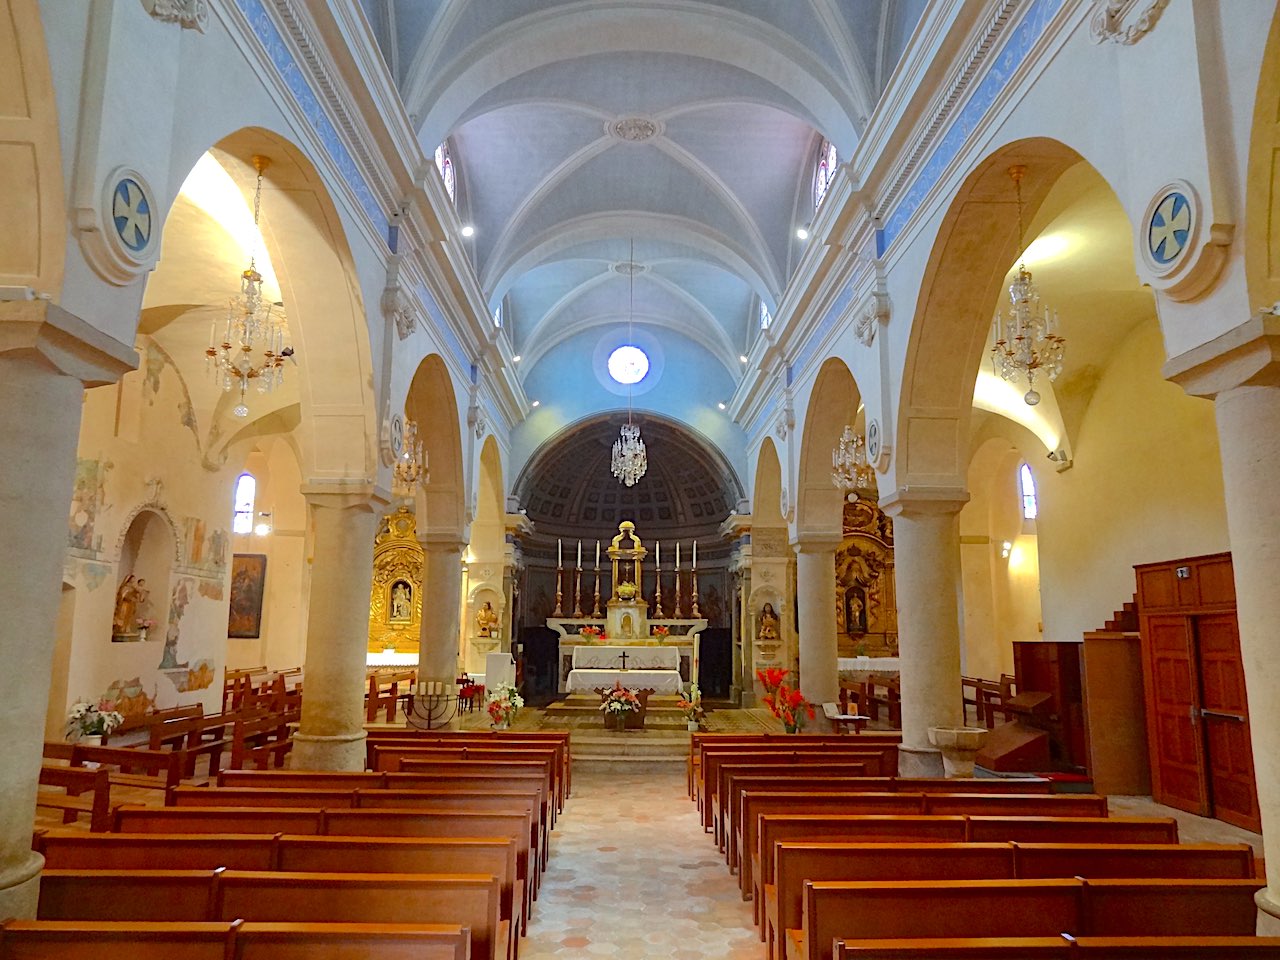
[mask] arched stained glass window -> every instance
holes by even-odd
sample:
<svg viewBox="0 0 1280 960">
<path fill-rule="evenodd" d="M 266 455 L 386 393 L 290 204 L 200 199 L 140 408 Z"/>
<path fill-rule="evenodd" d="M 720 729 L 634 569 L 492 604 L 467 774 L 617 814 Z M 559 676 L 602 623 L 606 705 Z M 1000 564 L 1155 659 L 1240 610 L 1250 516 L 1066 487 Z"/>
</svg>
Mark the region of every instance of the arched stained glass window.
<svg viewBox="0 0 1280 960">
<path fill-rule="evenodd" d="M 503 307 L 503 303 L 499 301 L 493 312 L 493 322 L 495 327 L 501 328 L 503 325 L 503 316 L 504 312 Z"/>
<path fill-rule="evenodd" d="M 815 210 L 820 206 L 834 178 L 840 162 L 835 146 L 829 141 L 824 139 L 820 146 L 814 178 L 813 189 L 813 200 Z"/>
<path fill-rule="evenodd" d="M 1028 464 L 1023 463 L 1019 470 L 1019 482 L 1022 505 L 1022 514 L 1024 519 L 1036 519 L 1038 514 L 1038 503 L 1034 479 Z"/>
<path fill-rule="evenodd" d="M 236 482 L 234 490 L 233 523 L 233 534 L 248 534 L 253 532 L 254 510 L 256 491 L 256 480 L 250 473 L 244 473 L 239 476 Z"/>
<path fill-rule="evenodd" d="M 773 319 L 770 310 L 765 302 L 762 299 L 759 305 L 759 323 L 760 329 L 764 330 L 769 328 Z"/>
<path fill-rule="evenodd" d="M 447 141 L 442 143 L 435 149 L 435 163 L 447 194 L 451 202 L 456 203 L 456 179 L 454 167 Z"/>
</svg>

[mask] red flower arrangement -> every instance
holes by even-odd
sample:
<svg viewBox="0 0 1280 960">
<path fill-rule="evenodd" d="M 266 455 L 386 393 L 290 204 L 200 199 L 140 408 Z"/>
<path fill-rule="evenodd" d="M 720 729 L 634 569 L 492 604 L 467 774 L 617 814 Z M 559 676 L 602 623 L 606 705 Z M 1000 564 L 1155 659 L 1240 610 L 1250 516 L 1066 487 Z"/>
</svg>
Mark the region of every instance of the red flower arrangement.
<svg viewBox="0 0 1280 960">
<path fill-rule="evenodd" d="M 670 631 L 668 627 L 663 625 L 657 625 L 652 628 L 651 633 L 652 636 L 660 638 L 666 638 L 670 636 Z"/>
<path fill-rule="evenodd" d="M 607 639 L 602 628 L 588 625 L 583 625 L 578 632 L 578 636 L 602 640 Z"/>
<path fill-rule="evenodd" d="M 816 716 L 814 708 L 797 688 L 788 687 L 785 681 L 789 674 L 787 670 L 779 668 L 757 670 L 756 675 L 766 691 L 763 701 L 774 716 L 782 720 L 787 733 L 798 733 L 804 726 L 806 719 L 811 720 Z"/>
</svg>

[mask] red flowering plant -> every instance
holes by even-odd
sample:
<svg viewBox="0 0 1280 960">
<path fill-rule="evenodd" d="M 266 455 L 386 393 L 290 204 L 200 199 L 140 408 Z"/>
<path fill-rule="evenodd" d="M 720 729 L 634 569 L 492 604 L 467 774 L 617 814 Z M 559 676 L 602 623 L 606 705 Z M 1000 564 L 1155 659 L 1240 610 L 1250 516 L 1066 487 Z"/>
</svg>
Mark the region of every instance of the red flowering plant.
<svg viewBox="0 0 1280 960">
<path fill-rule="evenodd" d="M 762 699 L 773 715 L 782 720 L 787 733 L 797 733 L 804 727 L 806 720 L 812 720 L 815 716 L 815 710 L 798 688 L 789 687 L 785 681 L 790 672 L 781 668 L 757 670 L 757 678 L 766 690 L 765 695 Z"/>
<path fill-rule="evenodd" d="M 596 639 L 605 639 L 603 629 L 599 627 L 588 625 L 583 625 L 578 632 L 578 636 Z"/>
<path fill-rule="evenodd" d="M 658 638 L 666 638 L 670 636 L 670 631 L 668 627 L 663 625 L 655 625 L 651 631 L 651 635 Z"/>
</svg>

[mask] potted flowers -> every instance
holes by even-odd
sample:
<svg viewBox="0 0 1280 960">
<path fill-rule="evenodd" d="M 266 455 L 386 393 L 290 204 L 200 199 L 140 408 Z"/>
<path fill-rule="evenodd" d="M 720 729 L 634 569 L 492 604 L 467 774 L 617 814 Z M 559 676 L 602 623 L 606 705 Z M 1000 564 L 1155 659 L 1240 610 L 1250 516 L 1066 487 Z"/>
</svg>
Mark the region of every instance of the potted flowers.
<svg viewBox="0 0 1280 960">
<path fill-rule="evenodd" d="M 111 733 L 123 724 L 124 718 L 116 709 L 113 701 L 103 700 L 95 704 L 85 701 L 77 701 L 72 707 L 67 720 L 67 739 L 92 745 L 100 745 L 103 736 Z"/>
<path fill-rule="evenodd" d="M 786 683 L 787 671 L 780 668 L 772 668 L 764 670 L 757 670 L 757 678 L 765 688 L 766 693 L 762 700 L 774 716 L 782 720 L 787 733 L 796 734 L 804 727 L 806 719 L 811 720 L 815 717 L 814 708 L 797 688 L 788 687 Z"/>
<path fill-rule="evenodd" d="M 696 683 L 691 685 L 687 695 L 682 694 L 677 704 L 687 722 L 688 730 L 695 733 L 698 729 L 705 713 L 701 701 L 701 693 Z"/>
<path fill-rule="evenodd" d="M 579 628 L 578 635 L 591 640 L 603 639 L 603 632 L 602 628 L 590 625 L 584 625 Z"/>
<path fill-rule="evenodd" d="M 615 687 L 603 694 L 599 709 L 603 712 L 606 729 L 624 730 L 633 716 L 638 719 L 643 705 L 636 691 L 622 687 L 620 681 L 615 681 Z"/>
<path fill-rule="evenodd" d="M 498 683 L 487 698 L 487 708 L 493 728 L 501 730 L 509 728 L 520 708 L 524 706 L 524 701 L 515 687 L 506 683 Z"/>
<path fill-rule="evenodd" d="M 652 636 L 659 639 L 666 639 L 669 637 L 670 633 L 669 627 L 662 625 L 657 625 L 652 628 L 651 633 Z"/>
</svg>

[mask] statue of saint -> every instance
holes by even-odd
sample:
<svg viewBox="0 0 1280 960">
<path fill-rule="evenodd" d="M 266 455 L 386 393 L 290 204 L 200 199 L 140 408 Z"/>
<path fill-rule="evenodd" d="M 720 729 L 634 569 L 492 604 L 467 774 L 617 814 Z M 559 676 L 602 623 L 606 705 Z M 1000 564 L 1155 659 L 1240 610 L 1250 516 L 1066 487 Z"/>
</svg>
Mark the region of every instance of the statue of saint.
<svg viewBox="0 0 1280 960">
<path fill-rule="evenodd" d="M 493 609 L 490 601 L 485 601 L 476 614 L 476 620 L 478 631 L 477 636 L 486 638 L 493 636 L 498 620 L 498 615 Z"/>
<path fill-rule="evenodd" d="M 147 600 L 148 592 L 145 588 L 145 580 L 141 579 L 135 580 L 134 575 L 130 573 L 120 585 L 117 591 L 113 622 L 113 636 L 130 636 L 138 633 L 137 620 L 138 607 Z"/>
<path fill-rule="evenodd" d="M 779 625 L 779 619 L 774 610 L 771 603 L 765 602 L 760 614 L 757 641 L 761 643 L 771 642 L 776 643 L 779 639 L 778 629 Z"/>
<path fill-rule="evenodd" d="M 410 587 L 403 581 L 398 581 L 392 586 L 391 597 L 391 620 L 412 620 L 412 597 Z"/>
</svg>

